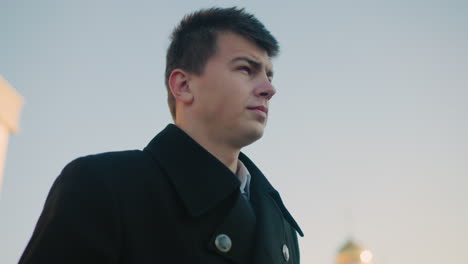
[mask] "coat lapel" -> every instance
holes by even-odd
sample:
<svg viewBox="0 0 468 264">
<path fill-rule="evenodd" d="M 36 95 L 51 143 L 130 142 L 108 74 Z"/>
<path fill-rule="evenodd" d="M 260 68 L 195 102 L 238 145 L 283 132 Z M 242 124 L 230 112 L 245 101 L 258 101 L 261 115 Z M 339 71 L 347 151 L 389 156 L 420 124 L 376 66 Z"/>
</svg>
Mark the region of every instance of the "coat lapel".
<svg viewBox="0 0 468 264">
<path fill-rule="evenodd" d="M 155 158 L 157 162 L 164 170 L 166 174 L 174 186 L 176 191 L 183 202 L 190 215 L 197 217 L 202 215 L 214 208 L 224 201 L 235 192 L 239 190 L 240 183 L 236 176 L 227 167 L 179 128 L 171 123 L 152 140 L 145 149 L 151 153 Z"/>
<path fill-rule="evenodd" d="M 277 263 L 281 263 L 281 247 L 280 243 L 285 239 L 282 236 L 284 233 L 281 214 L 275 207 L 268 195 L 268 194 L 263 193 L 252 194 L 252 202 L 256 212 L 257 218 L 257 225 L 255 245 L 255 253 L 253 259 L 253 263 L 261 264 L 266 263 L 272 264 Z"/>
<path fill-rule="evenodd" d="M 218 263 L 221 256 L 230 262 L 240 264 L 250 263 L 254 245 L 255 229 L 255 215 L 251 206 L 240 194 L 240 182 L 234 173 L 179 128 L 174 125 L 169 125 L 154 138 L 144 150 L 150 152 L 154 159 L 161 167 L 172 183 L 174 188 L 184 205 L 189 215 L 196 222 L 203 222 L 204 217 L 214 217 L 217 224 L 203 229 L 202 234 L 199 239 L 204 240 L 207 249 L 212 253 L 213 260 L 201 260 L 205 263 Z M 227 235 L 232 243 L 230 248 L 226 253 L 219 250 L 215 242 L 219 235 Z M 205 239 L 205 235 L 210 239 Z"/>
<path fill-rule="evenodd" d="M 252 209 L 246 200 L 241 195 L 237 195 L 235 203 L 228 215 L 217 228 L 210 241 L 208 247 L 211 251 L 232 261 L 232 262 L 241 264 L 250 263 L 254 247 L 255 229 L 255 215 Z M 219 235 L 227 235 L 230 239 L 232 243 L 231 249 L 227 252 L 222 252 L 214 245 L 216 245 L 215 241 Z"/>
<path fill-rule="evenodd" d="M 234 263 L 244 264 L 246 263 L 264 264 L 284 263 L 282 248 L 286 240 L 287 234 L 291 234 L 290 228 L 285 232 L 285 220 L 303 237 L 302 231 L 284 206 L 278 193 L 271 185 L 258 168 L 242 152 L 239 157 L 251 174 L 250 203 L 241 196 L 239 188 L 240 183 L 236 176 L 223 164 L 175 125 L 169 125 L 156 136 L 145 149 L 154 157 L 155 162 L 159 164 L 172 183 L 174 187 L 190 216 L 196 219 L 214 214 L 221 208 L 228 208 L 227 214 L 220 219 L 219 224 L 207 231 L 210 238 L 207 247 L 213 254 L 227 259 Z M 215 242 L 217 237 L 222 234 L 227 235 L 232 243 L 230 250 L 223 253 L 216 246 Z"/>
<path fill-rule="evenodd" d="M 291 242 L 291 237 L 287 238 L 288 234 L 291 234 L 291 230 L 284 230 L 290 226 L 294 228 L 302 237 L 303 233 L 282 202 L 278 192 L 272 186 L 261 172 L 245 155 L 241 153 L 240 158 L 252 175 L 251 188 L 251 202 L 255 210 L 257 222 L 256 228 L 255 251 L 252 263 L 259 264 L 263 264 L 286 263 L 283 252 L 284 244 L 289 248 L 293 246 Z M 284 224 L 286 220 L 289 225 Z"/>
</svg>

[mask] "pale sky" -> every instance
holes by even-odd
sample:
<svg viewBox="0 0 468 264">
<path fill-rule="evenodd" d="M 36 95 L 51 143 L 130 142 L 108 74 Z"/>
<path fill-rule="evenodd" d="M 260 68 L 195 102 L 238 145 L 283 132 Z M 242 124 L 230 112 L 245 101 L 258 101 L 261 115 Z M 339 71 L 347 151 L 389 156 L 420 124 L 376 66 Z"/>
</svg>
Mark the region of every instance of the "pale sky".
<svg viewBox="0 0 468 264">
<path fill-rule="evenodd" d="M 77 157 L 107 151 L 144 148 L 151 138 L 170 122 L 163 76 L 166 50 L 170 32 L 183 15 L 203 7 L 237 5 L 256 15 L 281 43 L 281 53 L 274 61 L 276 94 L 271 103 L 268 127 L 264 138 L 243 150 L 258 165 L 281 194 L 284 202 L 305 232 L 305 237 L 300 239 L 302 264 L 332 264 L 337 250 L 349 235 L 373 252 L 377 264 L 415 264 L 464 263 L 468 238 L 468 2 L 464 1 L 261 1 L 104 1 L 0 0 L 0 73 L 25 99 L 19 134 L 11 137 L 7 155 L 3 186 L 0 196 L 0 264 L 17 263 L 33 231 L 52 183 L 66 164 Z"/>
</svg>

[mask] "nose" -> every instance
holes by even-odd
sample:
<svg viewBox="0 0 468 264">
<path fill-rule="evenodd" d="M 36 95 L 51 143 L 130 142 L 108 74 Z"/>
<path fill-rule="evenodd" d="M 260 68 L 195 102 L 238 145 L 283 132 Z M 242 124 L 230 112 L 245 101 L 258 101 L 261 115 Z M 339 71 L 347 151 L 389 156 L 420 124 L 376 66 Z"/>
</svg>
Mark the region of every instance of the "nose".
<svg viewBox="0 0 468 264">
<path fill-rule="evenodd" d="M 269 81 L 264 81 L 256 87 L 254 91 L 255 95 L 259 97 L 263 97 L 267 99 L 268 100 L 270 100 L 276 92 L 276 90 L 273 86 Z"/>
</svg>

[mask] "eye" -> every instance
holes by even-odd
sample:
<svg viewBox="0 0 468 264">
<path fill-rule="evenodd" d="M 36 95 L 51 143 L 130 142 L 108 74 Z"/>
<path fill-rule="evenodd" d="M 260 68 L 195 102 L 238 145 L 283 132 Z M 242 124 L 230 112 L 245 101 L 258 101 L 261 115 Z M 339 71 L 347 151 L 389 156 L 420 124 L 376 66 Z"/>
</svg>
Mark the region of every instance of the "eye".
<svg viewBox="0 0 468 264">
<path fill-rule="evenodd" d="M 250 68 L 251 67 L 245 66 L 240 66 L 239 68 L 238 66 L 238 70 L 243 71 L 250 75 L 252 71 Z"/>
</svg>

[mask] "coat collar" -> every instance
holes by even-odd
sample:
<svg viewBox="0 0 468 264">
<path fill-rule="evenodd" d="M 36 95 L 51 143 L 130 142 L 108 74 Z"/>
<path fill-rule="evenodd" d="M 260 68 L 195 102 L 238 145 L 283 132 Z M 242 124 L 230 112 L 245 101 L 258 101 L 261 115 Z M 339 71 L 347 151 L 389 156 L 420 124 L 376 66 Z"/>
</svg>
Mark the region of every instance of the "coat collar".
<svg viewBox="0 0 468 264">
<path fill-rule="evenodd" d="M 169 177 L 187 209 L 192 216 L 199 216 L 212 209 L 240 187 L 240 182 L 237 177 L 232 171 L 178 127 L 170 123 L 166 128 L 157 135 L 148 145 L 144 150 L 151 153 L 156 159 Z"/>
<path fill-rule="evenodd" d="M 252 175 L 251 188 L 251 192 L 258 195 L 251 197 L 255 200 L 256 197 L 261 197 L 261 194 L 265 194 L 269 195 L 273 199 L 280 210 L 283 216 L 298 233 L 303 237 L 304 233 L 303 232 L 295 220 L 286 208 L 278 192 L 269 182 L 263 174 L 249 158 L 244 154 L 240 153 L 239 159 L 242 161 Z"/>
<path fill-rule="evenodd" d="M 195 217 L 200 216 L 214 207 L 224 200 L 234 192 L 239 190 L 240 182 L 234 173 L 215 157 L 200 145 L 182 130 L 175 125 L 169 124 L 166 128 L 157 135 L 148 145 L 144 150 L 151 153 L 159 164 L 165 171 L 190 214 Z M 240 153 L 239 158 L 245 165 L 252 177 L 251 188 L 251 192 L 270 195 L 278 206 L 283 216 L 298 232 L 303 237 L 303 233 L 299 226 L 283 204 L 278 193 L 263 174 L 245 154 Z"/>
</svg>

